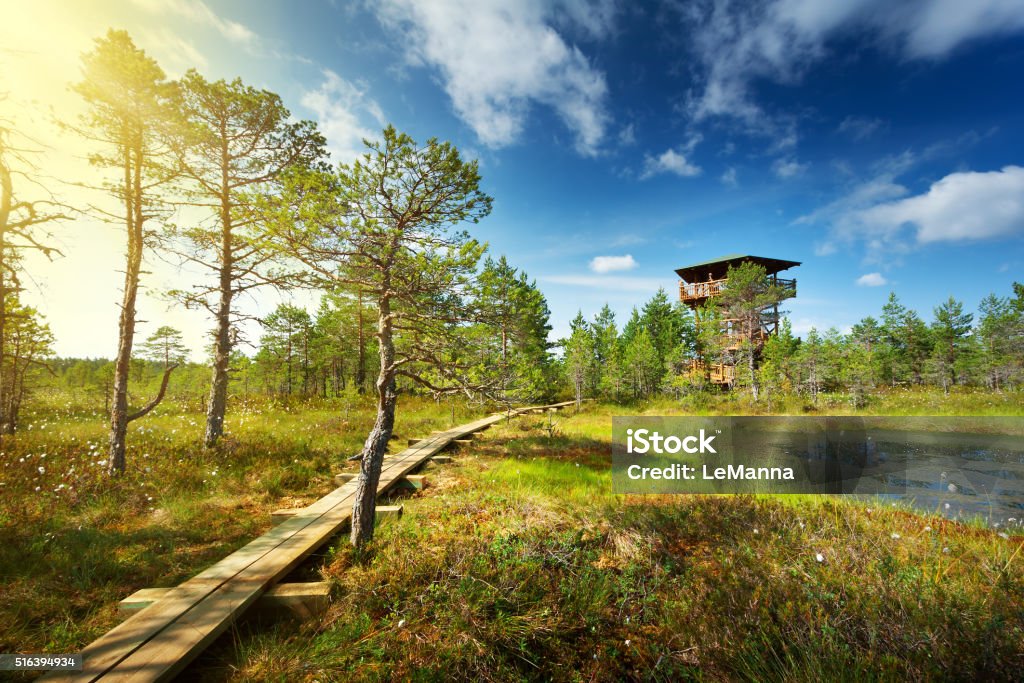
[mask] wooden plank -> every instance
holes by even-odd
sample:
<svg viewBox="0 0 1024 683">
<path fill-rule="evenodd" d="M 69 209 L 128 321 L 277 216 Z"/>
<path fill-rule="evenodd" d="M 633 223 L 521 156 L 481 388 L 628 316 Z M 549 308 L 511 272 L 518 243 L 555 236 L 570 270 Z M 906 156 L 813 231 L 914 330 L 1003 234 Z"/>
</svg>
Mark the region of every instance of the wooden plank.
<svg viewBox="0 0 1024 683">
<path fill-rule="evenodd" d="M 418 491 L 423 489 L 427 478 L 423 475 L 407 475 L 396 483 L 396 487 L 399 487 Z"/>
<path fill-rule="evenodd" d="M 338 488 L 216 564 L 166 593 L 163 598 L 149 608 L 144 609 L 83 649 L 84 670 L 72 672 L 54 672 L 45 678 L 52 680 L 94 681 L 100 676 L 114 680 L 165 680 L 181 670 L 192 658 L 231 624 L 235 618 L 314 550 L 335 534 L 349 521 L 355 492 L 355 480 Z M 418 441 L 384 464 L 378 489 L 380 494 L 456 439 L 486 428 L 506 418 L 505 414 L 496 414 Z"/>
<path fill-rule="evenodd" d="M 308 583 L 295 583 L 279 584 L 271 588 L 258 600 L 253 609 L 259 616 L 276 617 L 286 613 L 298 618 L 307 619 L 322 615 L 330 605 L 330 582 L 310 582 Z"/>
<path fill-rule="evenodd" d="M 134 650 L 103 675 L 103 681 L 161 681 L 173 677 L 213 640 L 227 629 L 238 615 L 258 599 L 270 583 L 274 583 L 292 570 L 314 549 L 328 540 L 351 516 L 351 505 L 342 503 L 320 516 L 316 524 L 308 524 L 294 534 L 273 553 L 268 553 L 219 586 L 200 602 L 168 624 L 154 637 Z M 140 613 L 140 617 L 165 605 L 167 601 L 163 600 Z M 306 515 L 298 515 L 280 526 L 285 526 L 300 520 Z"/>
<path fill-rule="evenodd" d="M 294 516 L 300 512 L 303 508 L 294 508 L 292 509 L 282 509 L 276 510 L 271 513 L 271 522 L 276 525 Z"/>
<path fill-rule="evenodd" d="M 166 594 L 171 590 L 170 586 L 165 588 L 142 588 L 118 603 L 118 609 L 119 613 L 128 614 L 134 613 L 150 605 L 166 596 Z"/>
<path fill-rule="evenodd" d="M 375 513 L 375 518 L 401 517 L 403 513 L 404 505 L 394 505 L 392 506 L 376 506 Z"/>
<path fill-rule="evenodd" d="M 307 508 L 305 513 L 291 518 L 191 579 L 174 588 L 152 609 L 146 609 L 122 623 L 83 649 L 83 670 L 55 672 L 45 678 L 51 680 L 93 681 L 153 638 L 171 623 L 210 596 L 224 583 L 298 535 L 303 529 L 322 515 L 323 511 L 354 495 L 355 484 L 349 484 L 334 491 Z"/>
<path fill-rule="evenodd" d="M 131 653 L 103 676 L 104 680 L 165 680 L 174 675 L 232 623 L 237 615 L 255 601 L 269 583 L 275 582 L 289 572 L 314 549 L 322 545 L 350 519 L 354 495 L 354 484 L 340 502 L 329 495 L 277 527 L 305 524 L 269 553 L 265 554 L 242 570 L 237 575 L 195 601 L 186 609 L 181 609 L 183 601 L 175 596 L 160 601 L 153 608 L 163 613 L 179 611 L 180 616 L 134 648 Z M 382 474 L 379 491 L 387 490 L 399 476 L 397 471 Z M 70 680 L 96 680 L 91 670 L 86 678 Z M 314 508 L 332 506 L 323 514 Z M 144 616 L 154 610 L 143 610 L 136 618 Z M 100 649 L 100 653 L 111 655 L 107 649 Z M 424 452 L 422 459 L 430 457 Z"/>
<path fill-rule="evenodd" d="M 284 611 L 296 612 L 299 616 L 318 613 L 325 609 L 329 600 L 330 586 L 328 582 L 280 583 L 268 589 L 257 602 L 254 608 L 268 614 Z M 118 611 L 123 614 L 130 615 L 153 604 L 167 595 L 172 588 L 142 588 L 118 603 Z"/>
</svg>

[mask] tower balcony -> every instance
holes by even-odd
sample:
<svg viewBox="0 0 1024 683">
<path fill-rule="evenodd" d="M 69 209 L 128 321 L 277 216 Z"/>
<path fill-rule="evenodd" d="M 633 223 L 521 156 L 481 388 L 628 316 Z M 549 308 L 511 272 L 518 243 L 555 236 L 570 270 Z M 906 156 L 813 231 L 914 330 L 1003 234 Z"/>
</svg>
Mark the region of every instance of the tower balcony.
<svg viewBox="0 0 1024 683">
<path fill-rule="evenodd" d="M 680 301 L 692 306 L 700 305 L 708 299 L 721 294 L 727 284 L 727 278 L 694 282 L 679 281 L 679 293 Z M 773 283 L 793 291 L 791 296 L 795 296 L 796 286 L 796 279 L 773 278 Z"/>
</svg>

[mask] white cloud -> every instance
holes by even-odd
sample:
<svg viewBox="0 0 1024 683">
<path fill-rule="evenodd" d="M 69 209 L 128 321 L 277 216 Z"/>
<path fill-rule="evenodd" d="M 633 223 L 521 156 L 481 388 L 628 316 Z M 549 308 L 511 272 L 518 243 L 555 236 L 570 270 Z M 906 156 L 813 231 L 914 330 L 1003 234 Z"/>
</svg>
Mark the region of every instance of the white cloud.
<svg viewBox="0 0 1024 683">
<path fill-rule="evenodd" d="M 888 280 L 879 272 L 872 272 L 860 276 L 856 281 L 857 286 L 869 287 L 878 287 L 888 284 Z"/>
<path fill-rule="evenodd" d="M 928 191 L 922 194 L 876 205 L 860 212 L 855 219 L 870 232 L 883 235 L 892 235 L 905 226 L 912 226 L 916 231 L 916 238 L 919 243 L 970 241 L 1003 237 L 1024 231 L 1024 167 L 1008 166 L 999 171 L 985 172 L 959 172 L 950 174 L 931 185 Z"/>
<path fill-rule="evenodd" d="M 236 44 L 251 46 L 257 42 L 258 38 L 257 34 L 241 23 L 221 17 L 215 12 L 202 0 L 132 0 L 135 4 L 153 13 L 164 13 L 177 15 L 194 23 L 212 28 L 219 32 L 223 37 Z"/>
<path fill-rule="evenodd" d="M 656 157 L 645 155 L 643 171 L 640 176 L 641 181 L 662 173 L 672 173 L 682 177 L 691 177 L 699 175 L 702 171 L 700 167 L 689 162 L 684 154 L 673 149 L 669 149 Z"/>
<path fill-rule="evenodd" d="M 638 264 L 630 253 L 622 256 L 598 256 L 591 260 L 589 266 L 592 271 L 598 273 L 604 273 L 633 270 Z"/>
<path fill-rule="evenodd" d="M 741 122 L 749 132 L 775 136 L 793 121 L 765 111 L 753 95 L 751 84 L 762 79 L 785 85 L 798 83 L 810 67 L 829 53 L 829 40 L 862 32 L 885 47 L 909 59 L 939 59 L 968 41 L 987 36 L 1004 35 L 1024 30 L 1024 10 L 1020 0 L 922 0 L 911 4 L 886 0 L 848 0 L 844 2 L 823 2 L 819 0 L 763 0 L 754 3 L 712 2 L 686 6 L 681 15 L 692 38 L 690 43 L 702 73 L 702 82 L 691 96 L 688 109 L 697 120 L 724 115 Z"/>
<path fill-rule="evenodd" d="M 621 276 L 556 275 L 538 277 L 540 281 L 558 285 L 571 286 L 605 290 L 613 292 L 655 292 L 658 288 L 663 287 L 670 291 L 676 282 L 670 279 Z"/>
<path fill-rule="evenodd" d="M 826 224 L 829 229 L 828 238 L 815 249 L 820 256 L 835 253 L 839 245 L 861 241 L 867 246 L 869 260 L 882 260 L 907 251 L 916 245 L 940 242 L 959 242 L 1000 238 L 1024 232 L 1024 167 L 1008 166 L 999 171 L 983 172 L 954 172 L 933 183 L 927 191 L 911 197 L 907 188 L 895 181 L 896 175 L 914 163 L 902 155 L 893 159 L 877 177 L 854 188 L 851 192 L 812 213 L 797 219 L 796 224 Z"/>
<path fill-rule="evenodd" d="M 558 0 L 551 3 L 551 10 L 556 24 L 583 30 L 589 37 L 598 39 L 607 37 L 613 31 L 617 0 Z"/>
<path fill-rule="evenodd" d="M 781 178 L 790 178 L 803 173 L 808 168 L 808 164 L 801 163 L 794 159 L 777 159 L 772 166 L 774 174 Z"/>
<path fill-rule="evenodd" d="M 367 95 L 365 86 L 352 83 L 326 68 L 323 72 L 324 80 L 317 89 L 304 92 L 300 103 L 315 114 L 321 131 L 326 137 L 332 156 L 336 162 L 348 162 L 364 151 L 362 139 L 375 139 L 379 132 L 363 125 L 362 120 L 367 116 L 372 117 L 380 128 L 385 124 L 385 118 L 379 105 Z"/>
<path fill-rule="evenodd" d="M 721 175 L 720 180 L 722 183 L 735 188 L 738 184 L 737 172 L 734 167 L 730 167 Z"/>
<path fill-rule="evenodd" d="M 958 0 L 933 0 L 919 5 L 914 16 L 908 21 L 891 26 L 886 30 L 890 34 L 904 34 L 906 52 L 913 57 L 930 58 L 941 57 L 967 41 L 989 35 L 1006 35 L 1024 29 L 1024 7 L 1019 0 L 973 0 L 969 3 Z"/>
<path fill-rule="evenodd" d="M 575 136 L 575 149 L 583 155 L 596 155 L 604 139 L 609 118 L 606 108 L 607 86 L 603 72 L 594 67 L 579 48 L 568 43 L 552 24 L 570 22 L 592 35 L 600 35 L 610 22 L 612 14 L 586 13 L 578 2 L 545 3 L 535 0 L 513 3 L 490 0 L 440 0 L 428 3 L 415 0 L 386 0 L 375 7 L 382 24 L 400 33 L 407 61 L 414 66 L 430 66 L 436 68 L 458 116 L 472 128 L 483 144 L 495 148 L 510 145 L 519 139 L 532 106 L 538 104 L 552 108 Z"/>
</svg>

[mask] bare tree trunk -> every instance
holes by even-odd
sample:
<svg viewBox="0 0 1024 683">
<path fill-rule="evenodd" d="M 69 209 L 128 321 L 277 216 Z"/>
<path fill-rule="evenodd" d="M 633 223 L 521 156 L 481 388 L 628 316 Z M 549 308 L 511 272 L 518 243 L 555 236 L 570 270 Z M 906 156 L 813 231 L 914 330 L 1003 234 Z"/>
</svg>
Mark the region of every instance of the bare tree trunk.
<svg viewBox="0 0 1024 683">
<path fill-rule="evenodd" d="M 397 396 L 394 367 L 395 353 L 392 335 L 392 324 L 390 316 L 390 305 L 386 296 L 380 302 L 378 327 L 379 331 L 380 367 L 377 383 L 378 400 L 376 420 L 363 448 L 352 516 L 350 541 L 354 546 L 361 547 L 372 540 L 375 522 L 376 493 L 385 451 L 393 432 Z"/>
<path fill-rule="evenodd" d="M 124 165 L 126 198 L 126 226 L 128 238 L 123 298 L 119 320 L 119 343 L 115 363 L 113 386 L 113 398 L 110 417 L 109 454 L 108 472 L 113 475 L 122 473 L 125 468 L 126 433 L 128 421 L 128 388 L 130 364 L 135 328 L 136 305 L 143 249 L 143 225 L 141 175 L 142 149 L 125 149 Z M 135 155 L 134 164 L 131 156 L 134 151 Z"/>
<path fill-rule="evenodd" d="M 13 433 L 14 427 L 6 406 L 5 367 L 6 359 L 5 355 L 6 347 L 6 306 L 7 282 L 6 263 L 6 243 L 7 229 L 12 207 L 12 200 L 13 186 L 10 171 L 3 160 L 2 150 L 0 150 L 0 433 Z"/>
<path fill-rule="evenodd" d="M 748 352 L 748 366 L 751 378 L 751 386 L 752 396 L 755 402 L 759 400 L 759 387 L 756 372 L 755 353 L 755 349 L 752 344 Z"/>
<path fill-rule="evenodd" d="M 357 320 L 358 324 L 357 341 L 357 363 L 355 379 L 358 394 L 365 393 L 366 368 L 365 361 L 365 344 L 362 291 L 357 289 Z"/>
<path fill-rule="evenodd" d="M 222 130 L 221 192 L 220 197 L 221 238 L 218 288 L 219 294 L 214 335 L 213 364 L 204 443 L 207 448 L 214 447 L 222 435 L 228 392 L 231 345 L 230 329 L 233 292 L 232 277 L 234 267 L 233 256 L 231 205 L 228 172 L 229 165 L 226 133 Z"/>
<path fill-rule="evenodd" d="M 215 446 L 222 435 L 226 408 L 229 378 L 230 350 L 230 310 L 231 300 L 229 279 L 226 292 L 222 289 L 218 307 L 213 356 L 213 368 L 206 423 L 205 440 L 206 447 L 211 448 Z"/>
</svg>

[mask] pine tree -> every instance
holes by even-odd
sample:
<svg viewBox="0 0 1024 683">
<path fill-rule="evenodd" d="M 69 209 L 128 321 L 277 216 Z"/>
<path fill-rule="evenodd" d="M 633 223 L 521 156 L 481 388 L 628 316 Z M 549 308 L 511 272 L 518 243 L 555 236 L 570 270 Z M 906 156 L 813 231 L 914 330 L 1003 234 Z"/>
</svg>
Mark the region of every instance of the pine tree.
<svg viewBox="0 0 1024 683">
<path fill-rule="evenodd" d="M 882 311 L 882 337 L 887 347 L 884 351 L 886 358 L 884 363 L 894 383 L 908 382 L 918 384 L 922 381 L 926 361 L 932 351 L 932 343 L 927 325 L 915 311 L 905 308 L 899 301 L 895 293 L 891 292 L 889 298 Z"/>
<path fill-rule="evenodd" d="M 577 408 L 581 405 L 595 361 L 595 343 L 592 331 L 581 312 L 580 311 L 570 324 L 571 333 L 568 339 L 563 341 L 565 372 L 573 390 Z"/>
<path fill-rule="evenodd" d="M 934 349 L 931 357 L 933 369 L 942 374 L 941 385 L 948 390 L 948 386 L 957 384 L 960 373 L 960 363 L 963 361 L 968 337 L 972 332 L 973 314 L 964 312 L 962 303 L 950 296 L 947 301 L 934 309 L 935 319 L 931 327 Z"/>
<path fill-rule="evenodd" d="M 480 356 L 480 374 L 493 376 L 497 391 L 492 397 L 507 405 L 537 400 L 551 392 L 551 371 L 550 344 L 548 340 L 550 312 L 546 300 L 534 282 L 509 264 L 503 255 L 497 261 L 487 258 L 477 280 L 474 297 L 478 321 L 488 329 L 479 331 L 483 336 L 493 332 L 497 343 L 492 353 Z M 481 348 L 488 345 L 482 340 Z"/>
<path fill-rule="evenodd" d="M 116 170 L 116 178 L 106 188 L 121 205 L 121 213 L 106 213 L 107 218 L 123 222 L 127 237 L 126 258 L 119 321 L 119 339 L 114 371 L 109 440 L 109 473 L 116 474 L 124 472 L 127 424 L 145 415 L 158 404 L 162 394 L 134 413 L 129 413 L 128 398 L 129 373 L 135 332 L 137 299 L 144 251 L 152 247 L 155 231 L 147 227 L 152 219 L 165 213 L 165 202 L 155 192 L 174 175 L 169 169 L 168 132 L 177 119 L 173 104 L 175 89 L 157 63 L 134 44 L 126 32 L 111 29 L 103 38 L 96 39 L 94 49 L 83 56 L 83 80 L 72 88 L 90 105 L 82 133 L 100 145 L 102 150 L 91 157 L 93 164 Z M 169 370 L 164 379 L 165 387 Z"/>
<path fill-rule="evenodd" d="M 624 360 L 632 385 L 634 397 L 639 398 L 647 398 L 657 391 L 664 376 L 664 364 L 660 357 L 652 335 L 645 326 L 641 328 L 624 348 Z"/>
<path fill-rule="evenodd" d="M 142 356 L 147 359 L 162 364 L 165 368 L 186 362 L 189 353 L 182 340 L 182 333 L 173 326 L 161 326 L 148 337 L 145 343 L 141 345 Z"/>
<path fill-rule="evenodd" d="M 257 355 L 257 362 L 261 366 L 266 383 L 282 395 L 291 396 L 298 388 L 303 395 L 308 394 L 310 358 L 312 348 L 312 319 L 307 311 L 294 305 L 285 303 L 278 306 L 263 322 L 265 332 L 260 340 L 260 351 Z"/>
<path fill-rule="evenodd" d="M 1015 318 L 1013 307 L 1008 297 L 998 297 L 994 294 L 989 294 L 979 305 L 979 317 L 978 334 L 981 346 L 981 368 L 986 384 L 992 389 L 999 389 L 1011 382 L 1015 372 L 1015 352 L 1019 354 L 1019 349 L 1015 348 L 1014 330 Z"/>
<path fill-rule="evenodd" d="M 756 366 L 757 353 L 762 340 L 762 322 L 766 311 L 777 308 L 779 303 L 793 295 L 792 291 L 778 284 L 767 276 L 765 268 L 759 264 L 747 262 L 736 267 L 730 266 L 727 275 L 727 283 L 720 295 L 713 300 L 721 312 L 723 319 L 732 321 L 739 343 L 739 356 L 745 363 L 745 375 L 749 380 L 752 397 L 756 401 L 760 395 Z"/>
<path fill-rule="evenodd" d="M 291 174 L 280 195 L 267 202 L 265 214 L 274 216 L 274 239 L 282 250 L 302 263 L 323 286 L 348 288 L 374 301 L 377 320 L 376 336 L 379 354 L 377 417 L 363 447 L 351 526 L 351 543 L 361 547 L 373 537 L 376 495 L 384 453 L 393 431 L 398 397 L 397 382 L 400 377 L 437 394 L 483 390 L 466 383 L 468 365 L 450 360 L 459 357 L 466 342 L 463 327 L 473 319 L 470 289 L 484 247 L 453 225 L 478 221 L 490 212 L 492 200 L 480 190 L 478 163 L 463 161 L 455 146 L 432 139 L 422 146 L 389 125 L 378 142 L 366 141 L 368 151 L 351 164 L 342 164 L 335 173 L 301 171 Z"/>
<path fill-rule="evenodd" d="M 19 420 L 21 407 L 33 384 L 33 375 L 38 382 L 38 373 L 46 368 L 53 355 L 52 347 L 54 338 L 42 315 L 33 307 L 21 305 L 17 297 L 12 295 L 5 298 L 4 304 L 7 308 L 4 312 L 7 322 L 0 342 L 6 350 L 3 359 L 2 386 L 0 410 L 4 420 L 0 428 L 6 435 L 15 433 Z"/>
<path fill-rule="evenodd" d="M 806 337 L 802 340 L 797 356 L 801 377 L 801 384 L 806 392 L 810 396 L 813 403 L 817 405 L 818 397 L 821 392 L 823 383 L 822 378 L 822 370 L 824 353 L 823 342 L 821 337 L 815 328 L 811 328 Z"/>
<path fill-rule="evenodd" d="M 759 373 L 762 386 L 767 392 L 784 393 L 794 390 L 799 385 L 799 370 L 797 366 L 797 356 L 800 344 L 800 340 L 793 335 L 791 325 L 787 317 L 780 321 L 778 333 L 769 337 L 764 346 Z"/>
<path fill-rule="evenodd" d="M 61 253 L 51 244 L 53 236 L 47 233 L 51 224 L 68 219 L 69 208 L 49 198 L 41 198 L 36 186 L 36 196 L 28 199 L 16 179 L 27 179 L 30 186 L 34 184 L 37 171 L 35 160 L 38 145 L 22 134 L 0 113 L 0 435 L 13 431 L 15 423 L 4 416 L 3 409 L 9 402 L 5 394 L 8 381 L 4 374 L 8 365 L 6 361 L 7 350 L 2 341 L 6 339 L 7 311 L 7 296 L 17 299 L 21 286 L 23 256 L 28 252 L 38 252 L 51 259 Z M 7 101 L 7 95 L 0 93 L 0 105 Z"/>
<path fill-rule="evenodd" d="M 595 318 L 592 327 L 594 333 L 596 366 L 599 368 L 596 374 L 598 378 L 597 390 L 603 395 L 617 401 L 621 396 L 625 370 L 623 362 L 623 352 L 615 320 L 615 315 L 606 302 Z"/>
<path fill-rule="evenodd" d="M 171 294 L 188 306 L 206 309 L 214 320 L 211 386 L 204 439 L 206 447 L 213 447 L 221 436 L 228 398 L 229 369 L 233 342 L 231 331 L 240 318 L 237 297 L 263 287 L 285 288 L 297 282 L 297 275 L 274 265 L 275 251 L 266 247 L 266 232 L 256 208 L 260 195 L 277 192 L 284 174 L 294 167 L 317 166 L 326 155 L 324 139 L 311 121 L 294 121 L 278 94 L 244 85 L 240 79 L 209 81 L 192 69 L 182 78 L 178 92 L 183 121 L 172 141 L 179 171 L 191 181 L 187 189 L 188 204 L 206 209 L 216 218 L 212 225 L 196 224 L 181 232 L 188 246 L 178 252 L 185 261 L 209 272 L 209 281 L 187 290 L 173 290 Z"/>
</svg>

